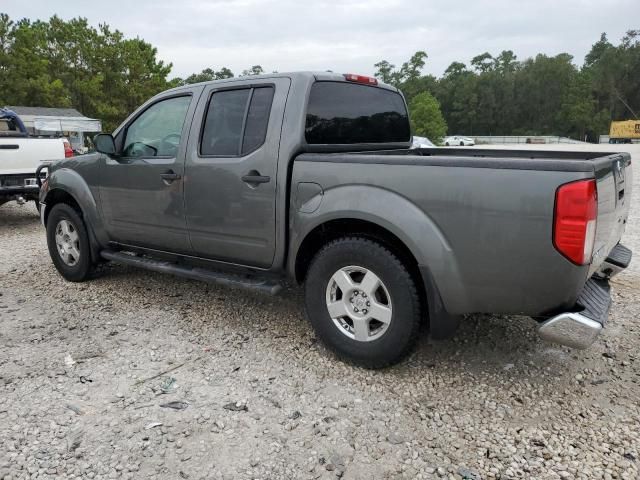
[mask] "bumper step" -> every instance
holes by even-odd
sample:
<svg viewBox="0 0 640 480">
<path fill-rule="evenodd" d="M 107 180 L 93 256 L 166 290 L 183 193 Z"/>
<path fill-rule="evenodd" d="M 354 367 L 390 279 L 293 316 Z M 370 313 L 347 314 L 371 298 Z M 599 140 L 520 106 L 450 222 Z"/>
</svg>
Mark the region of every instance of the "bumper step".
<svg viewBox="0 0 640 480">
<path fill-rule="evenodd" d="M 611 303 L 610 288 L 608 281 L 605 280 L 592 278 L 585 285 L 576 302 L 578 308 L 584 309 L 578 312 L 582 315 L 601 324 L 604 328 Z"/>
<path fill-rule="evenodd" d="M 221 272 L 195 267 L 180 265 L 167 261 L 157 260 L 138 256 L 121 252 L 108 250 L 104 250 L 99 253 L 105 259 L 119 263 L 130 265 L 162 273 L 168 273 L 186 278 L 218 284 L 226 286 L 242 288 L 261 292 L 273 295 L 277 294 L 282 288 L 282 285 L 276 281 L 262 278 L 254 278 L 240 275 Z"/>
<path fill-rule="evenodd" d="M 612 250 L 609 255 L 606 259 L 605 262 L 613 264 L 623 269 L 627 268 L 630 263 L 632 256 L 632 251 L 628 248 L 618 243 Z"/>
<path fill-rule="evenodd" d="M 608 281 L 604 279 L 590 278 L 585 285 L 577 300 L 575 310 L 557 315 L 541 323 L 538 330 L 540 337 L 548 341 L 579 349 L 587 348 L 594 342 L 606 323 L 611 303 L 610 289 Z"/>
</svg>

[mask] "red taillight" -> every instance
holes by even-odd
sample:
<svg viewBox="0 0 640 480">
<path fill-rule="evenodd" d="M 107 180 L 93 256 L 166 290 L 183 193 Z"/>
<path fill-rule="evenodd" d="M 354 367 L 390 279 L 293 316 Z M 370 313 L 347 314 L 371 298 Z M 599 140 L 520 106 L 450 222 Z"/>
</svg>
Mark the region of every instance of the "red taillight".
<svg viewBox="0 0 640 480">
<path fill-rule="evenodd" d="M 63 141 L 65 158 L 68 158 L 73 157 L 73 150 L 70 143 L 67 141 L 65 140 Z"/>
<path fill-rule="evenodd" d="M 594 247 L 597 217 L 597 192 L 595 180 L 582 180 L 563 185 L 556 191 L 553 242 L 558 251 L 575 264 L 582 265 L 590 263 Z"/>
<path fill-rule="evenodd" d="M 344 74 L 344 78 L 348 81 L 365 84 L 370 85 L 377 85 L 378 83 L 377 79 L 373 77 L 363 76 L 365 75 L 349 74 Z"/>
</svg>

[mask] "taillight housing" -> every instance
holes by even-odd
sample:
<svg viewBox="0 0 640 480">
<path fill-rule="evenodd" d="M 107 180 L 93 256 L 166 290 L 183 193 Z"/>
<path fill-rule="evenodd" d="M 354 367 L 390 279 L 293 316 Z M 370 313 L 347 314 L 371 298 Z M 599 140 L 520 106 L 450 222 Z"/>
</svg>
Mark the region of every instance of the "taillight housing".
<svg viewBox="0 0 640 480">
<path fill-rule="evenodd" d="M 595 179 L 576 181 L 562 185 L 556 190 L 554 221 L 553 242 L 556 249 L 574 264 L 581 265 L 590 264 L 592 257 L 595 240 L 597 221 L 597 191 Z"/>
<path fill-rule="evenodd" d="M 73 150 L 69 141 L 65 140 L 63 141 L 65 158 L 68 158 L 73 157 Z"/>
</svg>

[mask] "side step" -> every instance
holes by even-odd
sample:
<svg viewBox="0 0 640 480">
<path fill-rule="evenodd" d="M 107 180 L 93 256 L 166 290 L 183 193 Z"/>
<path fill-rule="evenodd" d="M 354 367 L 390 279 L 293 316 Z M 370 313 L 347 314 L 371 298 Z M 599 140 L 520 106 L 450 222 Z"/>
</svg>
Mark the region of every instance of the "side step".
<svg viewBox="0 0 640 480">
<path fill-rule="evenodd" d="M 114 262 L 134 266 L 161 273 L 167 273 L 186 278 L 213 283 L 226 286 L 248 289 L 272 295 L 277 294 L 282 288 L 282 284 L 270 279 L 257 278 L 233 274 L 219 272 L 202 268 L 179 265 L 171 262 L 141 257 L 130 254 L 108 250 L 104 250 L 99 253 L 103 258 Z"/>
</svg>

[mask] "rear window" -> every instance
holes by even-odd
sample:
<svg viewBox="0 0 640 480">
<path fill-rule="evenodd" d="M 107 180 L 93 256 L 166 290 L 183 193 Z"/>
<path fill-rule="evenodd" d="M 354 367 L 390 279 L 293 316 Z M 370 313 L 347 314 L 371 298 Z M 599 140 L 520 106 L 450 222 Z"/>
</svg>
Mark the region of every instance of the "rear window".
<svg viewBox="0 0 640 480">
<path fill-rule="evenodd" d="M 351 144 L 408 142 L 410 138 L 410 129 L 408 116 L 405 104 L 400 94 L 386 89 L 342 82 L 316 82 L 312 86 L 308 103 L 305 130 L 305 137 L 308 144 Z"/>
</svg>

